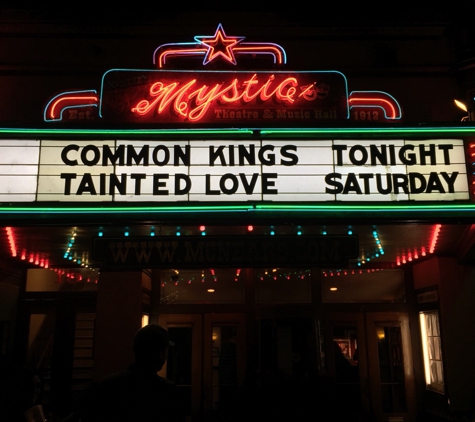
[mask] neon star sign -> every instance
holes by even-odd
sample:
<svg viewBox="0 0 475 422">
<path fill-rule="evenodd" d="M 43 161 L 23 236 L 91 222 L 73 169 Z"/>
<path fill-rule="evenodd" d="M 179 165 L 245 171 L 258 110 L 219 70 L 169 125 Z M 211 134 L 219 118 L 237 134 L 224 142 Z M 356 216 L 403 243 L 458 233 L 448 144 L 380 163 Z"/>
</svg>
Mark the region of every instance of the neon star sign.
<svg viewBox="0 0 475 422">
<path fill-rule="evenodd" d="M 236 66 L 236 61 L 233 50 L 233 47 L 237 46 L 245 37 L 227 37 L 221 24 L 219 24 L 213 37 L 205 36 L 196 36 L 195 39 L 200 43 L 207 48 L 207 52 L 203 61 L 203 66 L 214 60 L 221 57 Z"/>
<path fill-rule="evenodd" d="M 199 57 L 204 56 L 203 65 L 206 65 L 217 59 L 223 59 L 233 65 L 237 65 L 236 55 L 264 55 L 273 57 L 273 63 L 281 65 L 286 63 L 286 54 L 284 49 L 279 45 L 274 43 L 256 42 L 244 42 L 245 37 L 241 36 L 227 36 L 221 24 L 219 24 L 213 36 L 195 36 L 196 43 L 174 43 L 161 45 L 154 51 L 153 62 L 158 68 L 164 68 L 169 59 L 181 57 Z"/>
<path fill-rule="evenodd" d="M 152 125 L 161 128 L 187 128 L 191 127 L 226 128 L 234 127 L 261 128 L 301 128 L 320 127 L 325 124 L 351 120 L 368 123 L 395 121 L 402 118 L 402 110 L 395 98 L 383 91 L 354 91 L 349 94 L 345 75 L 337 71 L 290 71 L 280 70 L 265 71 L 235 70 L 243 55 L 254 60 L 258 55 L 273 59 L 273 65 L 286 65 L 286 53 L 281 45 L 265 42 L 246 42 L 244 36 L 231 36 L 226 33 L 221 23 L 217 25 L 214 35 L 194 35 L 194 42 L 161 44 L 153 53 L 153 63 L 157 69 L 111 69 L 103 75 L 100 93 L 93 90 L 66 91 L 55 96 L 47 102 L 44 112 L 44 118 L 46 122 L 61 121 L 81 123 L 93 120 L 102 120 L 109 123 Z M 169 70 L 164 68 L 171 62 L 180 63 L 182 59 L 197 59 L 202 59 L 202 63 L 192 70 Z M 216 66 L 206 69 L 206 65 L 228 64 L 228 70 L 215 70 Z"/>
</svg>

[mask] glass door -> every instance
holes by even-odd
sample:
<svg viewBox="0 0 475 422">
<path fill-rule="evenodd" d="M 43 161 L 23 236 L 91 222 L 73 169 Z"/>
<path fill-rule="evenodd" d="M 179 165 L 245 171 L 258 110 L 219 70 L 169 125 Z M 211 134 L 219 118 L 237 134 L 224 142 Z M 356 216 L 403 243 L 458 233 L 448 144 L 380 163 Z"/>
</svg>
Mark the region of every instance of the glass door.
<svg viewBox="0 0 475 422">
<path fill-rule="evenodd" d="M 202 336 L 203 330 L 201 314 L 161 314 L 158 323 L 168 330 L 170 339 L 174 344 L 169 350 L 167 362 L 159 373 L 162 376 L 176 383 L 180 394 L 181 405 L 185 412 L 186 416 L 187 422 L 194 422 L 200 420 L 202 389 Z"/>
<path fill-rule="evenodd" d="M 393 312 L 385 313 L 336 313 L 331 315 L 331 322 L 328 328 L 330 334 L 329 343 L 326 348 L 328 373 L 332 381 L 331 386 L 333 394 L 329 394 L 329 403 L 333 409 L 345 412 L 347 416 L 364 418 L 381 422 L 406 422 L 414 420 L 415 411 L 411 345 L 407 314 Z"/>
<path fill-rule="evenodd" d="M 206 420 L 216 422 L 235 421 L 242 402 L 242 389 L 245 380 L 246 358 L 245 318 L 244 314 L 217 314 L 213 313 L 204 315 L 204 339 L 203 343 L 204 363 L 204 404 Z"/>
<path fill-rule="evenodd" d="M 406 313 L 367 313 L 366 320 L 368 339 L 368 354 L 371 358 L 370 373 L 371 397 L 375 414 L 380 415 L 380 421 L 403 422 L 415 420 L 414 381 L 412 354 L 408 317 Z"/>
<path fill-rule="evenodd" d="M 175 344 L 170 348 L 167 363 L 159 374 L 177 383 L 180 392 L 182 405 L 186 412 L 188 422 L 203 421 L 229 421 L 230 409 L 235 409 L 240 398 L 241 388 L 244 383 L 246 362 L 245 331 L 245 319 L 244 314 L 229 314 L 211 313 L 209 314 L 165 314 L 159 316 L 159 324 L 168 329 L 170 338 Z"/>
<path fill-rule="evenodd" d="M 349 419 L 354 418 L 358 419 L 371 414 L 371 404 L 369 390 L 368 357 L 366 351 L 366 335 L 364 314 L 354 313 L 339 313 L 331 315 L 331 323 L 326 327 L 326 331 L 329 335 L 326 342 L 325 353 L 325 367 L 328 373 L 329 384 L 326 392 L 327 404 L 332 411 L 345 414 Z"/>
</svg>

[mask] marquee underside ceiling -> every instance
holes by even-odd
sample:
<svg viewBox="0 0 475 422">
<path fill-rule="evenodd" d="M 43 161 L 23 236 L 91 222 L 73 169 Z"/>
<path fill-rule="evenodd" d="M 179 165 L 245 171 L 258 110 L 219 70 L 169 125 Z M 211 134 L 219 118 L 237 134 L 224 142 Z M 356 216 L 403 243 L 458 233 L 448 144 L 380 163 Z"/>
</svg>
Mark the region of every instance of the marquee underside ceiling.
<svg viewBox="0 0 475 422">
<path fill-rule="evenodd" d="M 129 240 L 135 237 L 148 237 L 152 240 L 159 240 L 161 236 L 176 236 L 180 232 L 180 239 L 190 236 L 201 236 L 204 229 L 206 236 L 223 236 L 223 239 L 240 237 L 267 236 L 272 240 L 286 236 L 332 235 L 345 236 L 350 232 L 358 238 L 358 257 L 349 261 L 347 268 L 396 268 L 426 259 L 433 255 L 455 257 L 461 262 L 469 258 L 475 230 L 470 224 L 451 224 L 407 223 L 374 225 L 370 224 L 348 225 L 311 225 L 253 226 L 251 232 L 249 226 L 239 225 L 210 225 L 201 227 L 197 225 L 181 226 L 160 223 L 156 224 L 142 223 L 141 224 L 100 226 L 96 225 L 56 225 L 30 226 L 26 225 L 4 226 L 0 228 L 0 257 L 14 261 L 29 268 L 82 268 L 86 266 L 100 269 L 101 263 L 93 258 L 93 249 L 94 239 L 99 237 L 101 231 L 104 239 L 109 238 Z"/>
</svg>

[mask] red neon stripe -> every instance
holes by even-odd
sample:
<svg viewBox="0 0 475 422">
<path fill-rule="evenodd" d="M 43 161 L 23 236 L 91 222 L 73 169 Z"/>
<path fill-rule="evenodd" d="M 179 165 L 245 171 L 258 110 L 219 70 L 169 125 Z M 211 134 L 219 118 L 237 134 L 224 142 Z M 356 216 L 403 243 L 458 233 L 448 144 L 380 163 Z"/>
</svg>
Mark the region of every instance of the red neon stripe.
<svg viewBox="0 0 475 422">
<path fill-rule="evenodd" d="M 256 45 L 251 46 L 247 44 L 245 47 L 243 43 L 232 50 L 238 53 L 245 53 L 249 54 L 256 53 L 268 53 L 274 55 L 278 64 L 283 64 L 283 58 L 282 51 L 275 46 L 267 45 L 258 46 Z"/>
<path fill-rule="evenodd" d="M 55 101 L 49 106 L 49 115 L 51 119 L 55 120 L 60 118 L 62 112 L 69 104 L 58 105 L 63 102 L 68 102 L 71 104 L 68 106 L 79 106 L 97 103 L 98 101 L 98 96 L 82 96 L 78 95 L 76 96 L 64 96 L 59 98 Z M 55 113 L 57 106 L 59 110 L 58 114 Z"/>
<path fill-rule="evenodd" d="M 349 106 L 375 106 L 380 104 L 378 103 L 383 103 L 382 107 L 385 109 L 388 118 L 393 119 L 397 118 L 397 112 L 393 104 L 389 101 L 385 99 L 376 97 L 372 98 L 349 98 Z M 358 102 L 360 104 L 354 104 Z"/>
<path fill-rule="evenodd" d="M 348 103 L 350 107 L 382 107 L 385 111 L 387 119 L 397 119 L 402 117 L 399 106 L 396 100 L 390 96 L 384 93 L 380 93 L 368 92 L 361 91 L 363 92 L 352 92 L 348 99 Z"/>
<path fill-rule="evenodd" d="M 7 227 L 5 228 L 10 246 L 11 253 L 13 257 L 16 257 L 17 256 L 17 252 L 16 245 L 14 237 L 12 228 L 11 227 Z"/>
<path fill-rule="evenodd" d="M 165 66 L 166 60 L 168 56 L 184 56 L 205 55 L 208 50 L 204 48 L 194 48 L 192 49 L 182 49 L 166 50 L 159 54 L 157 62 L 158 62 L 158 67 L 161 68 Z"/>
</svg>

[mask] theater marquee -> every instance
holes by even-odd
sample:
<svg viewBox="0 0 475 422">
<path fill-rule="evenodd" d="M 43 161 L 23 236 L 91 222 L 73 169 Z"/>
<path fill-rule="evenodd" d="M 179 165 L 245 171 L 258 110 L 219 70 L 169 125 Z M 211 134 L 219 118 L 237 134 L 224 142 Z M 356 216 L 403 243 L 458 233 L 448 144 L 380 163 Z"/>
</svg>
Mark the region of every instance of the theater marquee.
<svg viewBox="0 0 475 422">
<path fill-rule="evenodd" d="M 250 201 L 261 202 L 396 201 L 449 201 L 469 199 L 463 139 L 390 140 L 193 140 L 87 140 L 0 140 L 0 202 L 58 201 L 81 202 L 233 202 Z"/>
<path fill-rule="evenodd" d="M 447 135 L 448 139 L 433 139 L 430 131 L 412 138 L 410 132 L 388 129 L 391 134 L 378 139 L 376 134 L 384 125 L 371 125 L 375 123 L 395 123 L 402 120 L 402 110 L 395 98 L 382 91 L 348 91 L 346 78 L 341 72 L 328 70 L 304 71 L 286 70 L 286 51 L 276 43 L 245 41 L 245 37 L 227 35 L 220 23 L 214 35 L 194 36 L 195 42 L 161 44 L 153 53 L 154 69 L 110 69 L 103 74 L 99 89 L 64 91 L 52 96 L 44 106 L 44 121 L 52 126 L 50 139 L 46 138 L 48 131 L 0 140 L 0 203 L 17 204 L 21 202 L 112 204 L 111 208 L 134 204 L 208 206 L 246 204 L 253 206 L 346 203 L 449 201 L 470 200 L 464 142 L 457 134 Z M 328 128 L 350 121 L 367 124 L 370 129 L 354 135 L 341 128 L 328 132 Z M 59 130 L 66 128 L 64 139 Z"/>
</svg>

